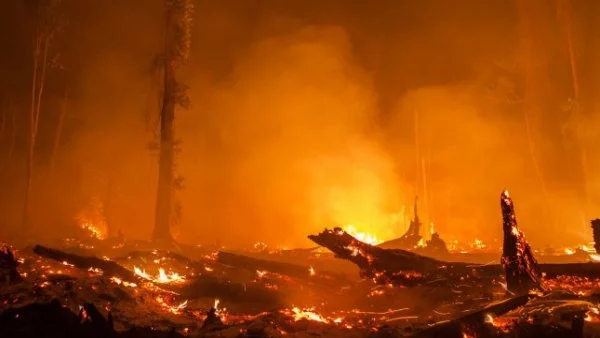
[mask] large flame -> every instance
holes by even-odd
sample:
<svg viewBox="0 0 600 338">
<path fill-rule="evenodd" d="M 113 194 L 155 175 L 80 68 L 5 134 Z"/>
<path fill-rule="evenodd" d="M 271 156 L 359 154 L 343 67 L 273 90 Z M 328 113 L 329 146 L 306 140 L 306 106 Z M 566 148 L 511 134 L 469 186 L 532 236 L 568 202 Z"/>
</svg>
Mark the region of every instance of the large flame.
<svg viewBox="0 0 600 338">
<path fill-rule="evenodd" d="M 377 237 L 376 235 L 370 233 L 358 231 L 354 225 L 351 224 L 347 226 L 344 229 L 347 233 L 355 238 L 360 241 L 371 245 L 376 245 L 381 243 L 381 242 Z"/>
</svg>

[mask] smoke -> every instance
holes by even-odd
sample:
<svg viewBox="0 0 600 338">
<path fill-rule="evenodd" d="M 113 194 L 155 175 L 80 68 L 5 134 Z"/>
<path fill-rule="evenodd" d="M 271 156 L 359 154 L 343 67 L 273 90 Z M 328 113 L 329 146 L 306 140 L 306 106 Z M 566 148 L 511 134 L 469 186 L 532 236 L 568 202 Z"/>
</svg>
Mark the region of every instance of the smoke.
<svg viewBox="0 0 600 338">
<path fill-rule="evenodd" d="M 280 245 L 298 245 L 307 234 L 337 225 L 355 224 L 375 233 L 388 236 L 397 235 L 389 215 L 398 209 L 403 194 L 394 175 L 392 159 L 378 146 L 373 120 L 377 113 L 375 92 L 368 76 L 353 60 L 351 46 L 344 31 L 338 27 L 306 27 L 292 33 L 263 39 L 254 44 L 237 65 L 231 79 L 212 95 L 206 109 L 200 112 L 193 108 L 191 113 L 206 123 L 213 134 L 196 163 L 181 168 L 182 172 L 190 173 L 186 190 L 182 192 L 186 221 L 204 226 L 204 234 L 225 240 L 235 232 L 241 244 L 253 239 Z M 209 214 L 189 212 L 199 207 L 196 197 L 205 194 L 202 200 L 211 204 L 205 211 Z M 184 138 L 185 149 L 201 149 Z M 203 178 L 195 174 L 203 171 Z"/>
</svg>

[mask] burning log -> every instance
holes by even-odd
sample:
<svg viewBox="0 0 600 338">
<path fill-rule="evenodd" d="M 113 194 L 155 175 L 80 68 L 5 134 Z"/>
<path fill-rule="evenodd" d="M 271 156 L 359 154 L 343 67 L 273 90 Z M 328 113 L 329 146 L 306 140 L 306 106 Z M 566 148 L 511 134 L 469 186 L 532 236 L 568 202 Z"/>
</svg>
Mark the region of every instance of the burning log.
<svg viewBox="0 0 600 338">
<path fill-rule="evenodd" d="M 9 248 L 5 247 L 0 251 L 0 285 L 5 285 L 17 283 L 23 280 L 17 270 L 19 264 L 16 260 L 12 252 Z"/>
<path fill-rule="evenodd" d="M 337 257 L 351 261 L 360 268 L 362 276 L 375 279 L 382 284 L 393 283 L 408 285 L 435 278 L 440 273 L 446 276 L 451 276 L 453 272 L 466 272 L 471 270 L 466 263 L 448 263 L 399 249 L 384 249 L 361 242 L 339 228 L 331 230 L 327 229 L 317 235 L 311 235 L 307 237 L 318 244 L 331 250 Z"/>
<path fill-rule="evenodd" d="M 508 291 L 515 293 L 525 293 L 532 289 L 540 288 L 540 275 L 537 262 L 530 247 L 518 225 L 514 209 L 514 204 L 506 189 L 501 195 L 501 207 L 503 219 L 503 230 L 504 234 L 503 251 L 501 263 L 505 271 L 506 282 Z"/>
<path fill-rule="evenodd" d="M 593 231 L 594 247 L 596 251 L 595 252 L 600 254 L 600 219 L 595 219 L 591 221 L 591 226 Z"/>
</svg>

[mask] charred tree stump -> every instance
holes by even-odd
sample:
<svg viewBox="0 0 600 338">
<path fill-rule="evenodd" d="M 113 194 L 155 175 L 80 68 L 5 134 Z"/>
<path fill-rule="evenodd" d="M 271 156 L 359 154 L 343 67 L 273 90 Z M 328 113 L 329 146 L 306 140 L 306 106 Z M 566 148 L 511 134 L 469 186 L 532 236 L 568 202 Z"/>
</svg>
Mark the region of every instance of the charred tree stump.
<svg viewBox="0 0 600 338">
<path fill-rule="evenodd" d="M 501 206 L 503 221 L 504 242 L 501 263 L 505 271 L 506 281 L 508 291 L 519 294 L 527 292 L 533 289 L 540 288 L 540 275 L 536 260 L 530 247 L 524 237 L 524 234 L 518 228 L 513 202 L 506 189 L 501 195 Z"/>
<path fill-rule="evenodd" d="M 600 253 L 600 219 L 595 219 L 591 221 L 591 226 L 593 231 L 594 247 L 596 251 L 596 253 Z"/>
<path fill-rule="evenodd" d="M 22 281 L 21 277 L 17 270 L 19 264 L 16 260 L 12 252 L 9 248 L 5 247 L 0 251 L 0 285 L 14 284 Z"/>
</svg>

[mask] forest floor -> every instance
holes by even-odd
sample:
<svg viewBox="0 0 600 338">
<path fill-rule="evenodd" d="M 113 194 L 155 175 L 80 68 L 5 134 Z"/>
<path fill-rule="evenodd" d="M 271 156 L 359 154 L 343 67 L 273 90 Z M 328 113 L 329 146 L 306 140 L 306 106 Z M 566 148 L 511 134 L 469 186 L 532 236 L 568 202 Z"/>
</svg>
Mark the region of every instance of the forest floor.
<svg viewBox="0 0 600 338">
<path fill-rule="evenodd" d="M 66 239 L 39 246 L 14 247 L 6 243 L 0 257 L 0 337 L 323 337 L 600 337 L 600 279 L 577 276 L 556 276 L 544 279 L 545 291 L 524 299 L 508 294 L 503 275 L 484 280 L 467 275 L 456 280 L 439 281 L 412 286 L 377 284 L 370 279 L 361 278 L 356 266 L 323 250 L 272 250 L 262 246 L 247 250 L 230 251 L 219 248 L 180 245 L 166 247 L 147 242 L 100 240 L 90 238 Z"/>
</svg>

